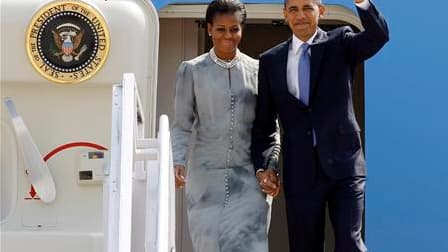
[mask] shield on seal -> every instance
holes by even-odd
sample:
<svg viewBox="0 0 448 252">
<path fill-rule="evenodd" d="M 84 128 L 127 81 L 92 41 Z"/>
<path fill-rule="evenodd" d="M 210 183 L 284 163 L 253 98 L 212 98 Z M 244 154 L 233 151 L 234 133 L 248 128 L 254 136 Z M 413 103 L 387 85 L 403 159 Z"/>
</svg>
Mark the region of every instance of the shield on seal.
<svg viewBox="0 0 448 252">
<path fill-rule="evenodd" d="M 62 49 L 64 54 L 66 55 L 70 55 L 72 53 L 73 49 L 73 43 L 70 41 L 64 41 L 62 45 Z"/>
</svg>

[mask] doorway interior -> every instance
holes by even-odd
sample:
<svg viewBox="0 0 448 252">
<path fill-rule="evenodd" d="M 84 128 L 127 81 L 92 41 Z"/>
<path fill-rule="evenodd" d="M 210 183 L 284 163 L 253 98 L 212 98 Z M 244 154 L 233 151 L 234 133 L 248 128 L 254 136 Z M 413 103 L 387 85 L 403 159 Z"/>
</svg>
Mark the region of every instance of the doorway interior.
<svg viewBox="0 0 448 252">
<path fill-rule="evenodd" d="M 203 18 L 168 16 L 164 18 L 161 14 L 160 23 L 160 37 L 157 114 L 168 114 L 171 119 L 174 115 L 173 107 L 175 72 L 181 61 L 193 58 L 208 51 L 212 46 L 211 41 L 207 34 L 206 27 Z M 243 38 L 240 44 L 239 50 L 256 59 L 262 52 L 287 39 L 291 36 L 291 32 L 281 19 L 249 19 L 243 30 Z M 284 196 L 280 194 L 273 202 L 272 220 L 269 235 L 270 251 L 289 252 Z M 177 211 L 176 217 L 177 221 L 177 232 L 176 237 L 177 251 L 186 252 L 193 252 L 189 235 L 182 191 L 178 190 L 176 199 Z M 365 125 L 364 114 L 364 65 L 360 63 L 355 70 L 353 90 L 355 112 L 361 129 L 362 142 L 364 147 L 364 129 Z M 357 26 L 346 21 L 331 19 L 321 21 L 320 27 L 326 31 L 344 25 L 350 25 L 354 30 L 358 30 Z M 333 251 L 333 237 L 330 223 L 327 215 L 326 244 L 326 252 Z M 206 13 L 199 10 L 198 13 Z"/>
</svg>

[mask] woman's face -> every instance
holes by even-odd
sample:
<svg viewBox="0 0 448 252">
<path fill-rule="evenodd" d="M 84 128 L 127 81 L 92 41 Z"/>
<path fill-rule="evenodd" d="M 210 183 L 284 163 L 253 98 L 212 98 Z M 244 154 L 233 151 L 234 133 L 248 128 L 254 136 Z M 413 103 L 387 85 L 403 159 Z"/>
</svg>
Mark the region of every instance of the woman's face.
<svg viewBox="0 0 448 252">
<path fill-rule="evenodd" d="M 222 59 L 232 59 L 236 56 L 236 51 L 240 42 L 242 35 L 242 27 L 240 23 L 239 13 L 237 12 L 233 14 L 217 14 L 213 20 L 213 24 L 208 23 L 208 32 L 211 36 L 215 52 L 218 57 Z"/>
</svg>

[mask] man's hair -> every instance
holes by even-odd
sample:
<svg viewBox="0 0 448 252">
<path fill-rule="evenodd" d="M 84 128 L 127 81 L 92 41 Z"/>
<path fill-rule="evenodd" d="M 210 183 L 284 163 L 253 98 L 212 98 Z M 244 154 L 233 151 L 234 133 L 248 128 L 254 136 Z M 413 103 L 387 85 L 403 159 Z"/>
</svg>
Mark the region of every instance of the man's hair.
<svg viewBox="0 0 448 252">
<path fill-rule="evenodd" d="M 323 4 L 323 1 L 321 0 L 314 0 L 314 2 L 316 2 L 318 4 Z M 286 6 L 286 5 L 288 1 L 289 0 L 284 0 L 284 6 Z"/>
<path fill-rule="evenodd" d="M 244 24 L 246 19 L 246 10 L 244 4 L 238 0 L 213 0 L 208 6 L 206 12 L 206 23 L 213 24 L 213 19 L 219 14 L 234 14 L 238 12 L 239 16 L 240 24 Z"/>
</svg>

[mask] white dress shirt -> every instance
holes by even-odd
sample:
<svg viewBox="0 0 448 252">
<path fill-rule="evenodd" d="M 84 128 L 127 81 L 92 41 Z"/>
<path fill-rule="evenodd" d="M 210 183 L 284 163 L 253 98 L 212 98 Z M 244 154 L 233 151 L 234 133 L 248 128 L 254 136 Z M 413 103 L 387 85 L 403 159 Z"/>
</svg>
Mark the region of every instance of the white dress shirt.
<svg viewBox="0 0 448 252">
<path fill-rule="evenodd" d="M 304 42 L 302 41 L 294 35 L 293 36 L 288 53 L 287 68 L 287 84 L 289 92 L 300 100 L 300 92 L 298 80 L 298 66 L 300 58 L 301 51 L 301 47 Z M 311 45 L 314 39 L 317 34 L 317 29 L 312 37 L 306 42 Z M 311 54 L 311 50 L 307 53 Z"/>
</svg>

